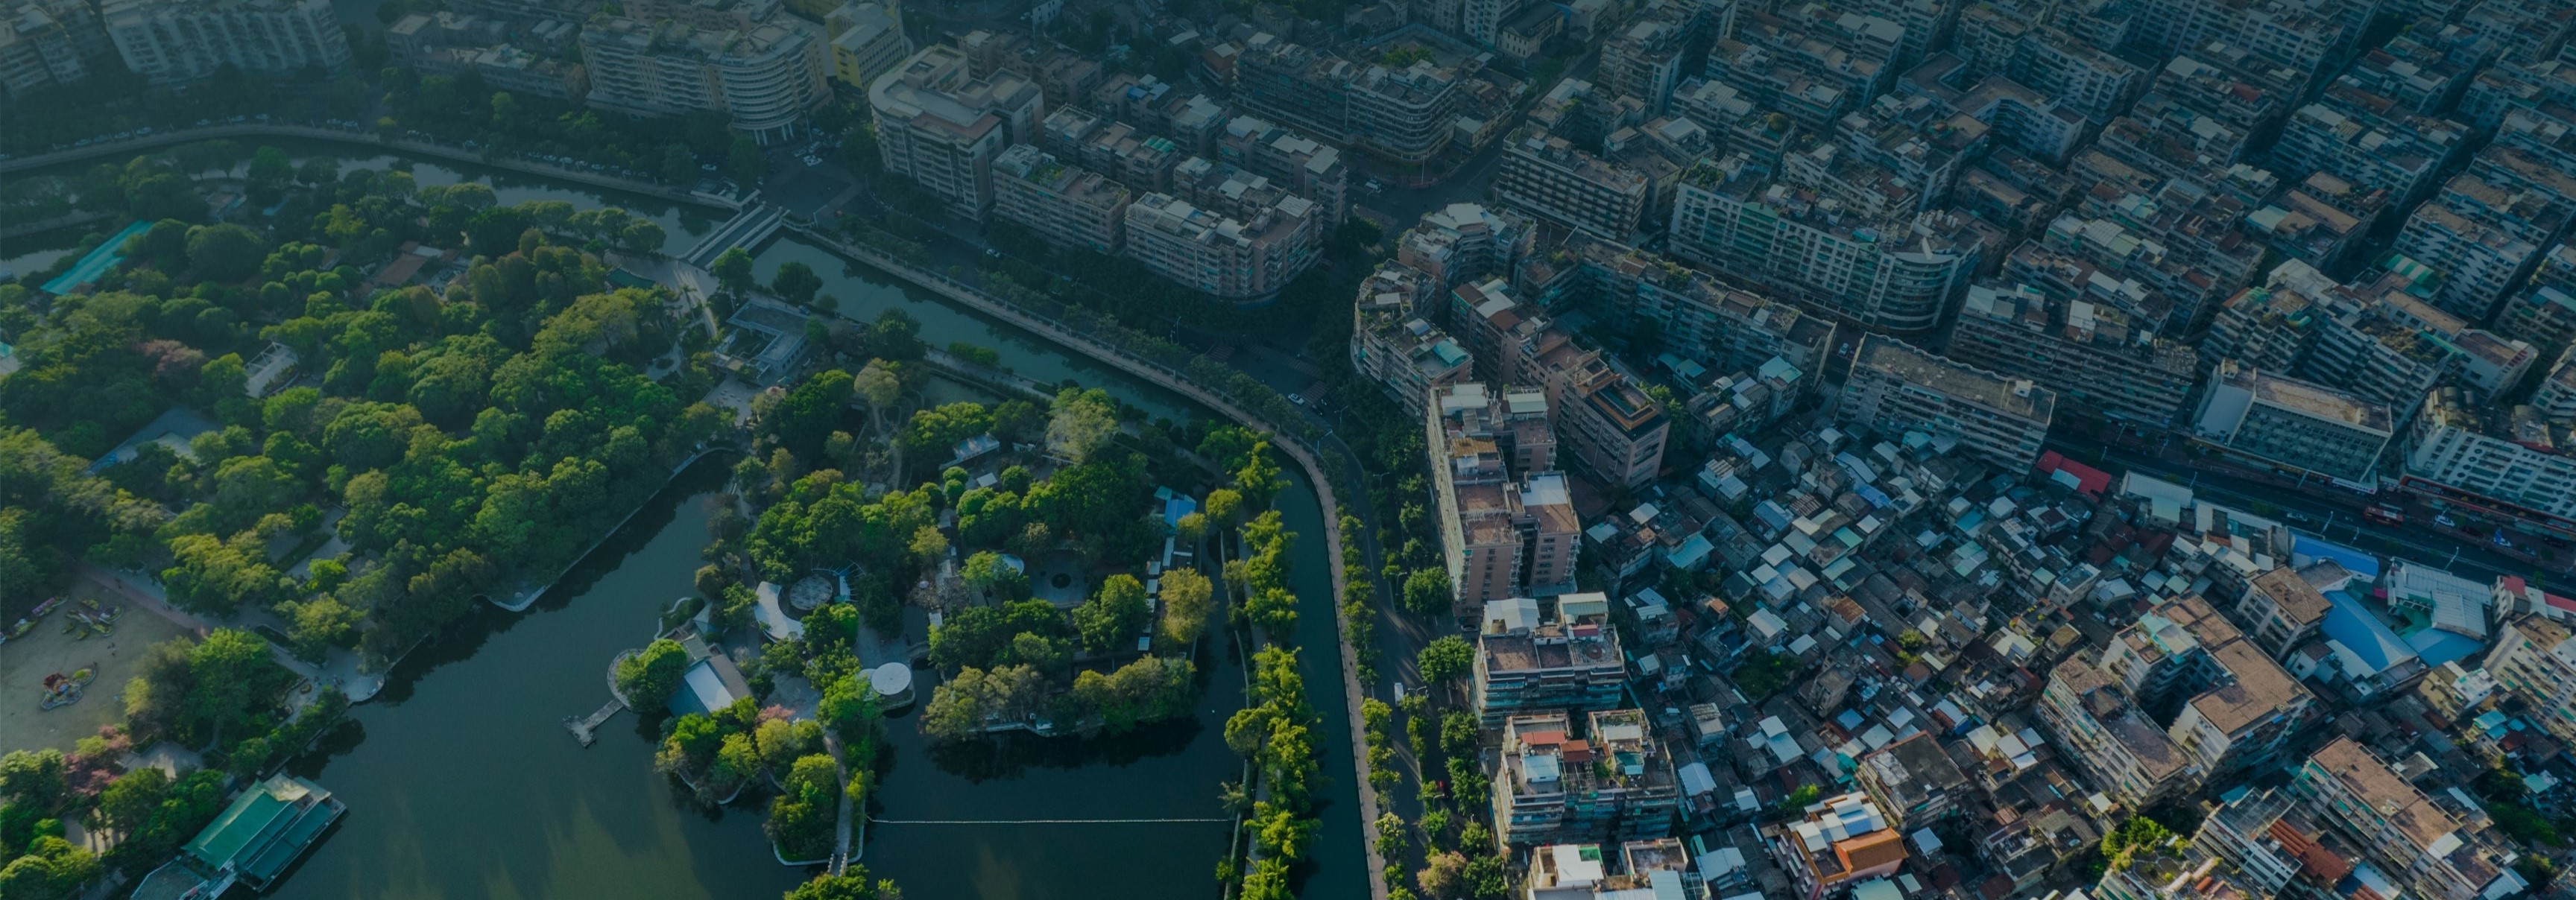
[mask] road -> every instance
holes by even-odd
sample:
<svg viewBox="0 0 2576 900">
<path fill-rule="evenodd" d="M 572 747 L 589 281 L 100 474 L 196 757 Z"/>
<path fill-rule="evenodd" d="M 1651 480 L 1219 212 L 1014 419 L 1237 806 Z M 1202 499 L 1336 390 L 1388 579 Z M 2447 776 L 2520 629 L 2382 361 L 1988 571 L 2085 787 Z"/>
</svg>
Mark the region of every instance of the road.
<svg viewBox="0 0 2576 900">
<path fill-rule="evenodd" d="M 2371 553 L 2397 553 L 2413 561 L 2439 566 L 2461 576 L 2484 580 L 2515 574 L 2552 593 L 2576 596 L 2576 582 L 2563 573 L 2542 574 L 2536 565 L 2495 552 L 2482 543 L 2457 539 L 2421 525 L 2390 527 L 2366 521 L 2348 508 L 2329 503 L 2308 494 L 2229 475 L 2193 470 L 2145 452 L 2110 446 L 2092 440 L 2051 435 L 2046 446 L 2079 459 L 2099 459 L 2107 470 L 2132 471 L 2188 486 L 2198 494 L 2228 505 L 2249 509 L 2260 503 L 2309 518 L 2309 523 L 2297 523 L 2297 529 Z"/>
</svg>

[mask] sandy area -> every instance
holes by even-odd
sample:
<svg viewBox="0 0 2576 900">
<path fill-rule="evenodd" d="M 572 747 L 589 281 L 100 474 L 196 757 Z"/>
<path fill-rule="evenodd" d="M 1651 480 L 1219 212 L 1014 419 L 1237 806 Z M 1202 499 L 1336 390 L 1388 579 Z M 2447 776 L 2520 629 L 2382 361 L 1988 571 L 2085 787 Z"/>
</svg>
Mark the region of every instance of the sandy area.
<svg viewBox="0 0 2576 900">
<path fill-rule="evenodd" d="M 184 633 L 180 626 L 83 581 L 74 583 L 65 606 L 47 615 L 25 636 L 0 645 L 0 752 L 51 747 L 70 753 L 77 740 L 122 719 L 121 693 L 133 674 L 133 663 L 147 646 Z M 82 597 L 97 597 L 101 603 L 126 607 L 109 635 L 77 640 L 64 632 L 68 609 Z M 99 675 L 78 703 L 48 711 L 40 709 L 42 680 L 51 672 L 66 673 L 95 664 Z"/>
</svg>

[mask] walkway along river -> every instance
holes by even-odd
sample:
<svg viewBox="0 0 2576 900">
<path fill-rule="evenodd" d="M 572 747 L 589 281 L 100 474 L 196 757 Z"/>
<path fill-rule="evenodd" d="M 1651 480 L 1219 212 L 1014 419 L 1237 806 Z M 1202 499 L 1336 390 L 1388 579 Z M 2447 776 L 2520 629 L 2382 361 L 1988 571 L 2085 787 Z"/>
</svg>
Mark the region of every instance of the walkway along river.
<svg viewBox="0 0 2576 900">
<path fill-rule="evenodd" d="M 757 809 L 696 810 L 650 770 L 654 738 L 641 717 L 612 719 L 588 751 L 564 737 L 560 718 L 598 705 L 597 662 L 653 630 L 659 610 L 688 589 L 704 536 L 704 499 L 720 487 L 728 460 L 714 457 L 689 470 L 522 615 L 483 608 L 396 667 L 384 692 L 292 770 L 332 785 L 354 812 L 274 893 L 280 898 L 772 898 L 807 875 L 772 862 Z M 1198 721 L 1112 743 L 1021 742 L 1006 749 L 928 752 L 908 718 L 893 721 L 893 764 L 871 809 L 893 821 L 1221 817 L 1216 784 L 1239 773 L 1239 761 L 1221 743 L 1222 718 L 1240 704 L 1239 673 L 1215 672 Z M 864 863 L 921 898 L 1215 897 L 1214 866 L 1227 841 L 1222 822 L 1100 825 L 887 825 L 869 830 Z M 1323 826 L 1302 895 L 1320 900 L 1368 897 L 1369 875 L 1350 742 L 1330 575 L 1337 556 L 1311 486 L 1295 468 L 1279 506 L 1300 539 L 1293 552 L 1302 612 L 1298 640 L 1313 701 L 1324 719 L 1316 746 L 1326 748 Z M 1174 393 L 1067 353 L 1054 344 L 840 261 L 800 238 L 784 237 L 758 253 L 763 282 L 785 258 L 808 260 L 854 319 L 899 307 L 915 316 L 933 347 L 959 340 L 1000 349 L 1015 372 L 1047 383 L 1071 378 L 1174 420 L 1210 413 Z M 697 211 L 507 176 L 506 201 L 544 198 L 654 212 L 681 248 L 711 223 Z M 414 159 L 423 184 L 489 175 Z M 379 168 L 393 160 L 379 154 L 343 162 Z"/>
</svg>

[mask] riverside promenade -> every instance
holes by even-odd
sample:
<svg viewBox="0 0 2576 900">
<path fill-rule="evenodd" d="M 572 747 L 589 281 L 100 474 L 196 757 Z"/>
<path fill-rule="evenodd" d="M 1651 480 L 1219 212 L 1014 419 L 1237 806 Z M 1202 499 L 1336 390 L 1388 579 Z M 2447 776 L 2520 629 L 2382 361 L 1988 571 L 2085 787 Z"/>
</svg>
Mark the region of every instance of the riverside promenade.
<svg viewBox="0 0 2576 900">
<path fill-rule="evenodd" d="M 1004 322 L 1046 337 L 1065 347 L 1184 396 L 1242 424 L 1269 432 L 1274 444 L 1300 466 L 1317 493 L 1328 552 L 1344 689 L 1355 774 L 1369 772 L 1361 708 L 1364 693 L 1358 679 L 1356 651 L 1350 640 L 1350 624 L 1342 609 L 1346 578 L 1341 548 L 1340 507 L 1333 482 L 1310 447 L 1268 418 L 1190 380 L 1185 373 L 1161 363 L 1141 358 L 1057 321 L 1034 314 L 957 279 L 896 259 L 881 251 L 821 233 L 810 226 L 790 223 L 788 229 L 815 243 Z M 1384 876 L 1385 860 L 1378 852 L 1376 822 L 1382 805 L 1375 789 L 1363 776 L 1358 785 L 1360 824 L 1373 900 L 1387 900 L 1389 887 Z"/>
</svg>

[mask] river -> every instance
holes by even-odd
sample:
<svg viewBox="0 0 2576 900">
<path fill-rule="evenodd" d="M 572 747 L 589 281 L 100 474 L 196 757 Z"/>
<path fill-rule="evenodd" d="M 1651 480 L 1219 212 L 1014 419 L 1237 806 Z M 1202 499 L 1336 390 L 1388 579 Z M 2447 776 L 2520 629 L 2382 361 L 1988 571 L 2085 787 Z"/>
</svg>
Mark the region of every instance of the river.
<svg viewBox="0 0 2576 900">
<path fill-rule="evenodd" d="M 291 768 L 339 793 L 350 815 L 273 893 L 281 899 L 612 898 L 631 900 L 774 897 L 809 874 L 775 864 L 754 807 L 697 810 L 650 769 L 654 740 L 642 717 L 623 713 L 585 750 L 559 724 L 604 702 L 601 668 L 617 650 L 647 641 L 665 604 L 688 591 L 705 535 L 705 500 L 722 484 L 723 460 L 693 467 L 524 614 L 483 608 L 398 666 L 382 695 L 352 712 L 352 723 Z M 1222 722 L 1241 702 L 1241 670 L 1230 652 L 1202 651 L 1209 686 L 1197 718 L 1102 742 L 1017 740 L 1007 747 L 932 751 L 907 716 L 890 721 L 892 765 L 870 807 L 874 817 L 899 820 L 1222 817 L 1217 783 L 1240 774 L 1240 760 L 1222 744 Z M 875 825 L 861 861 L 918 899 L 1183 898 L 1216 896 L 1215 864 L 1229 841 L 1224 824 L 1164 823 L 1129 825 Z M 1300 473 L 1279 505 L 1298 542 L 1291 552 L 1302 609 L 1298 637 L 1326 775 L 1314 860 L 1299 872 L 1304 898 L 1346 900 L 1368 896 L 1326 554 L 1317 500 Z M 756 254 L 763 279 L 790 258 L 813 265 L 846 315 L 863 319 L 900 307 L 922 322 L 921 337 L 938 347 L 958 340 L 999 349 L 1008 367 L 1046 383 L 1071 378 L 1162 417 L 1183 420 L 1208 413 L 1182 398 L 834 257 L 789 235 Z M 503 200 L 549 199 L 622 205 L 662 222 L 674 247 L 686 247 L 713 222 L 701 211 L 508 174 L 496 184 Z M 416 159 L 413 173 L 426 185 L 496 174 Z M 379 168 L 394 158 L 372 152 L 343 162 Z"/>
</svg>

